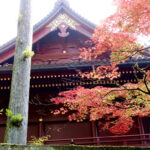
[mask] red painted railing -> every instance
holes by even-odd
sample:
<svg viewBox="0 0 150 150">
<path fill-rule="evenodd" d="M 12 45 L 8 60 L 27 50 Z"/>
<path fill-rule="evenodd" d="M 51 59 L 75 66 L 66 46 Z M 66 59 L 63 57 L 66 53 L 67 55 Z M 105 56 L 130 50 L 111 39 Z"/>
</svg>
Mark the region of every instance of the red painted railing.
<svg viewBox="0 0 150 150">
<path fill-rule="evenodd" d="M 150 146 L 150 134 L 140 134 L 136 135 L 130 135 L 116 136 L 112 136 L 96 137 L 89 137 L 81 138 L 59 139 L 49 140 L 44 143 L 49 145 L 51 145 L 49 144 L 60 145 L 70 145 L 71 143 L 77 145 L 116 145 L 120 146 L 118 145 L 139 146 Z"/>
</svg>

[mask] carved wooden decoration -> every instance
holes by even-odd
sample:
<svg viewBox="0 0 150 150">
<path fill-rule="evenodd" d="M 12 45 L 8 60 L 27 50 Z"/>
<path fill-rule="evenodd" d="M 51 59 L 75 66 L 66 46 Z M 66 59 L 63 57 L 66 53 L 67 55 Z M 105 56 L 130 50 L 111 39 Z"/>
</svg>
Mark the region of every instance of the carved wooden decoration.
<svg viewBox="0 0 150 150">
<path fill-rule="evenodd" d="M 79 26 L 79 23 L 78 23 L 67 15 L 68 14 L 62 14 L 58 15 L 50 24 L 48 24 L 47 28 L 48 26 L 51 30 L 52 31 L 56 30 L 58 28 L 60 29 L 60 33 L 58 35 L 62 37 L 65 37 L 69 35 L 70 34 L 66 31 L 68 27 L 69 27 L 74 30 L 76 30 L 76 26 Z"/>
<path fill-rule="evenodd" d="M 60 32 L 57 34 L 61 37 L 67 37 L 69 34 L 69 32 L 67 32 L 68 25 L 64 24 L 63 22 L 62 24 L 60 24 L 58 28 L 60 29 Z"/>
</svg>

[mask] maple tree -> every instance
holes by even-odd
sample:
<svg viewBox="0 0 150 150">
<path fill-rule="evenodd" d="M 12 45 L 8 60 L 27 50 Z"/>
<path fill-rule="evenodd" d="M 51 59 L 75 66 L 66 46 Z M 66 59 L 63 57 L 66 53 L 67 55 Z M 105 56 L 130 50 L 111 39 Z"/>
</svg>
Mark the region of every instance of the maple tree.
<svg viewBox="0 0 150 150">
<path fill-rule="evenodd" d="M 135 72 L 134 76 L 138 82 L 136 84 L 128 83 L 120 86 L 117 82 L 115 87 L 108 87 L 98 86 L 94 88 L 90 89 L 82 87 L 78 87 L 71 90 L 59 93 L 59 97 L 53 98 L 51 101 L 55 102 L 55 104 L 64 104 L 60 109 L 53 112 L 55 114 L 63 114 L 67 113 L 71 111 L 72 112 L 69 116 L 69 121 L 74 120 L 81 121 L 88 118 L 91 120 L 105 120 L 105 123 L 101 124 L 105 129 L 107 129 L 116 134 L 125 134 L 130 130 L 134 123 L 133 118 L 137 116 L 143 117 L 150 115 L 150 71 L 146 68 L 140 68 L 137 62 L 132 70 L 138 70 L 141 74 L 143 78 L 139 78 Z M 113 80 L 121 76 L 118 71 L 118 64 L 123 63 L 133 56 L 137 55 L 149 55 L 147 51 L 145 54 L 145 48 L 141 44 L 137 43 L 138 35 L 144 35 L 149 36 L 150 32 L 150 0 L 114 0 L 117 6 L 117 10 L 115 14 L 107 18 L 96 28 L 92 39 L 89 43 L 89 47 L 81 48 L 81 53 L 80 57 L 83 59 L 95 59 L 104 54 L 109 52 L 110 60 L 109 65 L 104 65 L 96 67 L 93 66 L 93 71 L 89 73 L 82 73 L 81 76 L 100 80 L 102 79 Z"/>
</svg>

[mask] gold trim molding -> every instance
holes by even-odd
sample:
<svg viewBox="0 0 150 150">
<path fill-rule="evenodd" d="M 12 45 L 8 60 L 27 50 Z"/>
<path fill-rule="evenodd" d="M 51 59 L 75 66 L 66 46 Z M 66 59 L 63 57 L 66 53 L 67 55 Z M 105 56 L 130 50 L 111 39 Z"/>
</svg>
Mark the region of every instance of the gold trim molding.
<svg viewBox="0 0 150 150">
<path fill-rule="evenodd" d="M 63 22 L 64 23 L 70 27 L 71 28 L 75 30 L 76 30 L 76 26 L 79 26 L 79 23 L 78 23 L 67 15 L 68 14 L 63 13 L 65 14 L 61 14 L 56 17 L 52 22 L 47 25 L 47 27 L 51 28 L 51 31 L 53 31 L 59 27 L 59 24 L 60 26 Z"/>
</svg>

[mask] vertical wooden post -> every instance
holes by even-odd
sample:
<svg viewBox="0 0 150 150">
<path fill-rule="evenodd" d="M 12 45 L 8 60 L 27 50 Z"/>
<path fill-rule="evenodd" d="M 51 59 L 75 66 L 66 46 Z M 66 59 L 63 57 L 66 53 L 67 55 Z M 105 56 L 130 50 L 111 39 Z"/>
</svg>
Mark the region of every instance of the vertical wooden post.
<svg viewBox="0 0 150 150">
<path fill-rule="evenodd" d="M 96 125 L 95 121 L 93 121 L 91 122 L 92 128 L 92 137 L 96 137 Z M 97 139 L 93 139 L 94 144 L 96 141 L 96 146 L 97 144 Z"/>
<path fill-rule="evenodd" d="M 140 127 L 139 130 L 140 134 L 144 134 L 144 129 L 143 124 L 141 118 L 138 117 L 138 123 Z"/>
<path fill-rule="evenodd" d="M 142 119 L 138 117 L 139 130 L 140 134 L 141 136 L 140 136 L 142 139 L 146 137 L 142 135 L 141 134 L 142 134 L 146 133 L 144 131 L 143 122 L 142 124 Z M 142 144 L 146 144 L 146 141 L 142 141 Z"/>
<path fill-rule="evenodd" d="M 43 118 L 39 118 L 39 137 L 42 137 L 43 135 Z"/>
<path fill-rule="evenodd" d="M 96 137 L 96 126 L 95 121 L 93 121 L 91 122 L 92 126 L 92 136 L 95 137 Z"/>
</svg>

